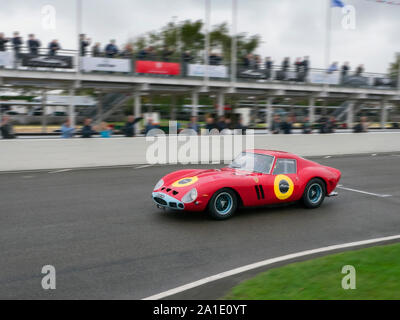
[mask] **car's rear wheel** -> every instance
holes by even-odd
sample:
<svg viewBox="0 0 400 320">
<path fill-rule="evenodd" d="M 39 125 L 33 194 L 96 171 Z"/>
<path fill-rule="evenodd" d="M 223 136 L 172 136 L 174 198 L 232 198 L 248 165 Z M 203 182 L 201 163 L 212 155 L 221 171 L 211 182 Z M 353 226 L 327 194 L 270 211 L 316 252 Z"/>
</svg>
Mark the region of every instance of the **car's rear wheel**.
<svg viewBox="0 0 400 320">
<path fill-rule="evenodd" d="M 302 199 L 305 206 L 312 209 L 314 208 L 318 208 L 323 202 L 326 194 L 325 186 L 324 182 L 321 179 L 315 178 L 311 180 L 310 180 L 307 185 L 304 191 L 303 197 Z"/>
<path fill-rule="evenodd" d="M 227 188 L 216 191 L 210 200 L 208 206 L 208 210 L 211 217 L 218 220 L 222 220 L 230 218 L 234 214 L 236 210 L 238 205 L 238 201 L 235 192 Z"/>
</svg>

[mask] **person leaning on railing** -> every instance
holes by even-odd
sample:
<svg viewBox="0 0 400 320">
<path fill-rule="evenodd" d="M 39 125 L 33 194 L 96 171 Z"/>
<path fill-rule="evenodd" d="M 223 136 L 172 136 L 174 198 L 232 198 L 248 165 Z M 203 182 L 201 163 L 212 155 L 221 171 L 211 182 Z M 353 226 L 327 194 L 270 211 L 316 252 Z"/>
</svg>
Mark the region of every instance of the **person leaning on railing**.
<svg viewBox="0 0 400 320">
<path fill-rule="evenodd" d="M 101 45 L 100 42 L 96 42 L 94 46 L 92 48 L 92 56 L 95 57 L 101 57 L 102 55 L 101 49 Z"/>
<path fill-rule="evenodd" d="M 133 137 L 136 135 L 135 124 L 139 122 L 139 121 L 143 119 L 142 117 L 136 118 L 132 115 L 129 115 L 127 121 L 122 130 L 122 131 L 126 138 L 127 137 Z"/>
<path fill-rule="evenodd" d="M 0 132 L 3 139 L 13 139 L 16 137 L 14 133 L 12 124 L 10 122 L 10 117 L 8 116 L 4 116 L 0 124 Z"/>
<path fill-rule="evenodd" d="M 34 34 L 29 34 L 29 38 L 27 41 L 27 46 L 31 55 L 38 55 L 39 53 L 39 49 L 41 45 L 41 42 L 37 39 L 36 39 Z"/>
<path fill-rule="evenodd" d="M 115 40 L 111 40 L 109 44 L 105 47 L 105 53 L 106 57 L 111 58 L 112 58 L 119 54 L 117 53 L 119 52 L 118 48 L 115 43 Z"/>
<path fill-rule="evenodd" d="M 10 39 L 5 37 L 4 34 L 5 33 L 0 33 L 0 52 L 6 51 L 6 42 L 7 44 L 10 40 Z"/>
<path fill-rule="evenodd" d="M 14 32 L 14 36 L 11 40 L 11 42 L 13 46 L 14 52 L 16 57 L 19 57 L 20 52 L 22 44 L 23 44 L 22 38 L 19 36 L 19 32 Z"/>
<path fill-rule="evenodd" d="M 90 38 L 86 38 L 86 35 L 84 34 L 80 34 L 79 40 L 80 44 L 80 55 L 85 57 L 87 49 L 86 48 L 91 44 L 91 40 Z"/>
<path fill-rule="evenodd" d="M 51 41 L 48 46 L 48 55 L 50 56 L 54 56 L 58 53 L 56 52 L 61 49 L 61 48 L 60 44 L 59 44 L 57 39 L 55 39 Z"/>
</svg>

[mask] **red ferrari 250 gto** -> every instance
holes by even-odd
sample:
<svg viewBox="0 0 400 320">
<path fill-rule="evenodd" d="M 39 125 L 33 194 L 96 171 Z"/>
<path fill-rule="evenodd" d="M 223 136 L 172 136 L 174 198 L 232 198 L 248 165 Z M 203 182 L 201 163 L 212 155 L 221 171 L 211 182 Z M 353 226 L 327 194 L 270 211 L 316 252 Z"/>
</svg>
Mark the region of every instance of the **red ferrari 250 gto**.
<svg viewBox="0 0 400 320">
<path fill-rule="evenodd" d="M 207 210 L 213 218 L 222 220 L 231 217 L 239 206 L 251 207 L 298 201 L 302 201 L 307 208 L 318 208 L 324 200 L 325 196 L 332 196 L 337 194 L 334 190 L 338 183 L 342 173 L 337 169 L 321 165 L 317 163 L 286 152 L 255 149 L 243 152 L 227 167 L 220 169 L 197 169 L 176 171 L 165 176 L 155 185 L 152 195 L 153 199 L 159 208 L 167 208 L 175 210 L 196 211 Z"/>
</svg>

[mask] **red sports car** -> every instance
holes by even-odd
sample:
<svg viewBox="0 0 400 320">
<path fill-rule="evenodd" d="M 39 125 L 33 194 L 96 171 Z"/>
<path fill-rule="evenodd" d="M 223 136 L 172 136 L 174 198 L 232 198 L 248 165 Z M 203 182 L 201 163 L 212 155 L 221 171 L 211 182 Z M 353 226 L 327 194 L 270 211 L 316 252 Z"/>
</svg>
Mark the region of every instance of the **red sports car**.
<svg viewBox="0 0 400 320">
<path fill-rule="evenodd" d="M 197 169 L 176 171 L 165 176 L 155 185 L 152 195 L 153 199 L 159 208 L 167 208 L 176 210 L 195 211 L 202 211 L 208 209 L 209 214 L 214 218 L 222 220 L 231 217 L 239 206 L 250 207 L 289 202 L 302 201 L 307 208 L 318 208 L 324 200 L 325 196 L 333 196 L 337 194 L 334 190 L 340 180 L 341 172 L 337 169 L 321 165 L 317 163 L 286 152 L 255 149 L 244 151 L 227 167 L 220 169 Z"/>
</svg>

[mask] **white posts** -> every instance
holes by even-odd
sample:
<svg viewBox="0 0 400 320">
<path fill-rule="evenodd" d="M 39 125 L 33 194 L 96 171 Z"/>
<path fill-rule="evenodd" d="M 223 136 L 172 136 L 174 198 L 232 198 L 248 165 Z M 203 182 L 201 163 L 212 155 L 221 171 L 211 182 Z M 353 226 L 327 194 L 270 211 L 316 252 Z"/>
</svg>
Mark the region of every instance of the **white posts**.
<svg viewBox="0 0 400 320">
<path fill-rule="evenodd" d="M 74 100 L 75 94 L 75 88 L 73 87 L 71 87 L 69 91 L 70 101 L 69 106 L 68 117 L 69 115 L 70 126 L 74 128 L 76 123 L 75 122 L 75 98 Z"/>
<path fill-rule="evenodd" d="M 354 101 L 350 101 L 350 102 L 347 108 L 347 117 L 346 122 L 348 130 L 353 128 L 354 116 Z"/>
<path fill-rule="evenodd" d="M 135 91 L 133 97 L 134 95 L 134 108 L 133 113 L 136 118 L 140 117 L 141 115 L 141 96 L 139 91 Z"/>
<path fill-rule="evenodd" d="M 42 99 L 41 103 L 42 111 L 42 133 L 46 133 L 47 131 L 47 119 L 46 108 L 47 96 L 46 91 L 47 90 L 43 89 L 42 94 Z"/>
<path fill-rule="evenodd" d="M 380 126 L 382 130 L 385 130 L 385 126 L 387 121 L 387 105 L 386 107 L 387 102 L 384 98 L 381 102 L 381 113 Z"/>
<path fill-rule="evenodd" d="M 237 5 L 237 0 L 232 0 L 232 30 L 231 35 L 232 39 L 231 46 L 231 85 L 233 88 L 236 82 L 237 70 L 237 14 L 238 10 Z"/>
<path fill-rule="evenodd" d="M 210 46 L 210 36 L 209 32 L 210 28 L 210 21 L 211 9 L 210 0 L 205 0 L 205 37 L 204 58 L 204 66 L 205 70 L 204 77 L 205 86 L 208 86 L 209 76 L 209 66 Z"/>
<path fill-rule="evenodd" d="M 219 92 L 217 97 L 218 101 L 217 100 L 218 112 L 218 116 L 223 116 L 225 111 L 225 109 L 224 111 L 225 101 L 224 92 Z"/>
<path fill-rule="evenodd" d="M 192 93 L 192 116 L 196 116 L 197 118 L 198 112 L 199 95 L 198 92 L 196 90 L 193 90 Z"/>
<path fill-rule="evenodd" d="M 315 97 L 311 96 L 309 99 L 309 109 L 308 113 L 309 121 L 311 125 L 315 122 Z"/>
<path fill-rule="evenodd" d="M 272 111 L 273 97 L 268 97 L 267 100 L 266 118 L 266 126 L 268 131 L 271 131 L 272 125 L 273 109 Z"/>
</svg>

